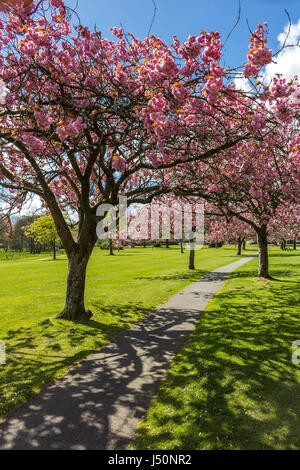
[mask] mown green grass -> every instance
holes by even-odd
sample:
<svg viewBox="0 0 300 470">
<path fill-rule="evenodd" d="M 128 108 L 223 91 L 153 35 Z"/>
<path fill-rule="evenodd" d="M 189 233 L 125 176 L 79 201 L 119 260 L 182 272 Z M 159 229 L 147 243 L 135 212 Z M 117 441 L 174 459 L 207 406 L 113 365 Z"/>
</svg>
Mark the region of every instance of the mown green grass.
<svg viewBox="0 0 300 470">
<path fill-rule="evenodd" d="M 196 254 L 196 270 L 191 272 L 187 268 L 188 251 L 182 255 L 177 247 L 167 248 L 138 248 L 128 249 L 112 257 L 96 248 L 88 267 L 86 294 L 86 305 L 93 311 L 94 315 L 88 324 L 72 323 L 62 320 L 48 319 L 54 316 L 63 308 L 67 269 L 67 260 L 63 256 L 54 261 L 41 255 L 37 257 L 0 263 L 0 340 L 5 342 L 7 350 L 7 365 L 0 365 L 0 416 L 4 416 L 8 411 L 65 372 L 73 365 L 91 353 L 148 313 L 167 298 L 208 272 L 237 259 L 235 246 L 216 249 L 204 248 Z"/>
<path fill-rule="evenodd" d="M 28 258 L 33 259 L 43 258 L 47 257 L 51 257 L 52 253 L 46 252 L 45 252 L 38 254 L 30 254 L 29 252 L 7 251 L 3 250 L 5 249 L 0 249 L 0 261 L 2 262 L 19 260 Z"/>
<path fill-rule="evenodd" d="M 166 379 L 139 428 L 131 449 L 300 449 L 300 366 L 292 363 L 292 343 L 300 338 L 300 252 L 283 253 L 276 249 L 271 249 L 271 274 L 280 281 L 260 280 L 256 278 L 257 260 L 252 261 L 233 273 L 221 291 L 210 303 L 192 335 L 170 369 Z"/>
</svg>

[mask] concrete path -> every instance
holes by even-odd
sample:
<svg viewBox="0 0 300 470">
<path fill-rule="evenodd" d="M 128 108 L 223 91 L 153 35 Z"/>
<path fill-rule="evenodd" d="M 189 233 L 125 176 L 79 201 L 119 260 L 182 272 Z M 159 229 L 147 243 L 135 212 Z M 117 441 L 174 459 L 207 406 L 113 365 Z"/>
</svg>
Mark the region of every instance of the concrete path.
<svg viewBox="0 0 300 470">
<path fill-rule="evenodd" d="M 132 439 L 139 422 L 149 407 L 151 401 L 175 356 L 179 352 L 187 338 L 193 330 L 201 314 L 209 301 L 221 288 L 230 272 L 254 258 L 249 256 L 212 272 L 175 295 L 156 310 L 96 353 L 81 363 L 18 409 L 11 413 L 7 419 L 0 423 L 0 449 L 103 449 L 118 450 L 125 449 Z"/>
</svg>

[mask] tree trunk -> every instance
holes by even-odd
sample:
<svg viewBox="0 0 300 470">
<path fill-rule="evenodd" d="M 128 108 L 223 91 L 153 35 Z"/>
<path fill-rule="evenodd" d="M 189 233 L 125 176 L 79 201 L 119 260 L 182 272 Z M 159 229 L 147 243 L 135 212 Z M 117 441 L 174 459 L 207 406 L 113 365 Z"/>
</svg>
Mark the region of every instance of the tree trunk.
<svg viewBox="0 0 300 470">
<path fill-rule="evenodd" d="M 242 241 L 239 237 L 238 241 L 237 256 L 240 256 L 241 255 L 242 247 Z"/>
<path fill-rule="evenodd" d="M 113 244 L 111 239 L 109 239 L 109 255 L 112 255 L 110 256 L 114 255 L 113 250 Z"/>
<path fill-rule="evenodd" d="M 66 296 L 66 301 L 64 309 L 56 318 L 62 318 L 67 320 L 76 321 L 88 320 L 92 315 L 90 311 L 86 311 L 84 304 L 85 283 L 86 275 L 86 270 L 89 258 L 87 252 L 84 256 L 80 256 L 77 252 L 70 255 L 68 265 L 67 289 Z"/>
<path fill-rule="evenodd" d="M 169 239 L 166 239 L 166 248 L 169 248 Z"/>
<path fill-rule="evenodd" d="M 56 260 L 56 244 L 54 239 L 53 244 L 53 259 Z"/>
<path fill-rule="evenodd" d="M 180 239 L 180 249 L 181 253 L 184 253 L 183 245 L 183 241 L 184 240 Z"/>
<path fill-rule="evenodd" d="M 259 250 L 259 267 L 258 276 L 263 278 L 270 279 L 269 271 L 268 254 L 268 246 L 267 233 L 266 226 L 264 225 L 262 226 L 256 230 L 257 234 L 257 239 Z"/>
<path fill-rule="evenodd" d="M 245 250 L 246 250 L 246 240 L 243 240 L 242 245 L 242 249 Z"/>
<path fill-rule="evenodd" d="M 294 239 L 293 242 L 293 249 L 296 250 L 297 250 L 297 246 L 296 239 Z"/>
<path fill-rule="evenodd" d="M 189 268 L 190 270 L 194 270 L 195 268 L 195 263 L 194 265 L 195 257 L 195 251 L 192 247 L 192 245 L 190 245 L 189 263 Z"/>
</svg>

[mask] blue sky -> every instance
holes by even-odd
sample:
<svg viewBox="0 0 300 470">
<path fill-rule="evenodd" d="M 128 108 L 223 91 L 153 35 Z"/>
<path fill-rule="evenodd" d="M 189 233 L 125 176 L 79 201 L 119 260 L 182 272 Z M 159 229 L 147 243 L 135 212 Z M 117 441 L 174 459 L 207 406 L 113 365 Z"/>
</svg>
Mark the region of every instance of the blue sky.
<svg viewBox="0 0 300 470">
<path fill-rule="evenodd" d="M 182 41 L 190 34 L 196 34 L 203 29 L 219 31 L 224 40 L 236 20 L 238 7 L 238 0 L 156 0 L 157 12 L 152 29 L 152 33 L 164 39 L 167 43 L 171 42 L 172 35 L 176 34 Z M 244 62 L 248 49 L 249 31 L 246 22 L 247 18 L 252 29 L 259 23 L 266 21 L 269 25 L 270 33 L 269 46 L 277 51 L 278 46 L 277 35 L 282 32 L 288 21 L 284 9 L 288 10 L 293 23 L 297 23 L 300 17 L 300 0 L 241 0 L 241 18 L 240 23 L 227 43 L 224 58 L 226 65 L 234 66 Z M 127 32 L 131 32 L 138 37 L 144 38 L 147 34 L 153 13 L 153 5 L 152 0 L 78 0 L 78 10 L 82 23 L 91 27 L 97 24 L 97 29 L 102 31 L 104 37 L 110 37 L 109 27 L 123 25 Z M 67 5 L 76 5 L 76 0 L 66 0 Z"/>
</svg>

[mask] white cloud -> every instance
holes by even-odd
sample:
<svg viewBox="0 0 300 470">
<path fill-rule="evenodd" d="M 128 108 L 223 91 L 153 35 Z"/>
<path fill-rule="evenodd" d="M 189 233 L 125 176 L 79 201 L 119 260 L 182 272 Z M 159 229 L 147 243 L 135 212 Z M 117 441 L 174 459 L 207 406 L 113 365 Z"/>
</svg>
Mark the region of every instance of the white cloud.
<svg viewBox="0 0 300 470">
<path fill-rule="evenodd" d="M 247 79 L 243 77 L 238 77 L 234 79 L 234 81 L 235 85 L 238 90 L 241 90 L 245 92 L 249 92 L 251 91 L 251 87 L 248 79 Z"/>
<path fill-rule="evenodd" d="M 282 50 L 274 59 L 274 63 L 267 65 L 264 73 L 266 81 L 269 82 L 273 76 L 277 73 L 282 74 L 284 78 L 289 79 L 293 78 L 297 74 L 300 80 L 300 47 L 299 45 L 295 47 L 288 47 Z M 291 25 L 290 33 L 286 41 L 286 46 L 291 45 L 295 45 L 300 39 L 300 18 L 297 23 Z M 280 47 L 282 47 L 286 38 L 289 29 L 289 25 L 287 24 L 284 29 L 277 37 Z"/>
<path fill-rule="evenodd" d="M 283 32 L 280 33 L 277 37 L 278 41 L 280 42 L 280 46 L 283 46 L 284 42 L 286 42 L 286 45 L 295 45 L 299 41 L 300 35 L 300 17 L 297 24 L 291 24 L 290 32 L 289 29 L 289 24 L 286 25 Z M 288 33 L 288 38 L 287 36 Z"/>
<path fill-rule="evenodd" d="M 39 196 L 35 195 L 31 195 L 25 202 L 22 207 L 22 209 L 18 215 L 31 215 L 36 213 L 42 206 Z"/>
</svg>

